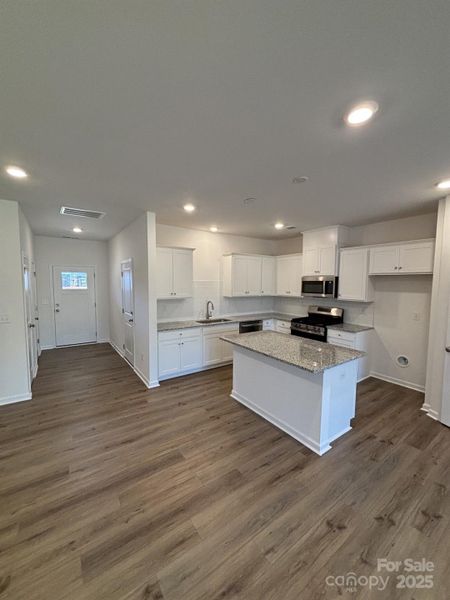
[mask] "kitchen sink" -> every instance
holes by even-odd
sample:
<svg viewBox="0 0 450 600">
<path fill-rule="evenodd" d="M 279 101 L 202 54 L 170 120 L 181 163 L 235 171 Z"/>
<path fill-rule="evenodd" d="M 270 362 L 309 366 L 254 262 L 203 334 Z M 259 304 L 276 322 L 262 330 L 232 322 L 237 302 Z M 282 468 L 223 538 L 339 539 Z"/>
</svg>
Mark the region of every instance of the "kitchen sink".
<svg viewBox="0 0 450 600">
<path fill-rule="evenodd" d="M 211 319 L 206 319 L 198 320 L 195 322 L 202 324 L 221 323 L 231 322 L 230 321 L 230 319 L 218 318 L 209 318 Z"/>
</svg>

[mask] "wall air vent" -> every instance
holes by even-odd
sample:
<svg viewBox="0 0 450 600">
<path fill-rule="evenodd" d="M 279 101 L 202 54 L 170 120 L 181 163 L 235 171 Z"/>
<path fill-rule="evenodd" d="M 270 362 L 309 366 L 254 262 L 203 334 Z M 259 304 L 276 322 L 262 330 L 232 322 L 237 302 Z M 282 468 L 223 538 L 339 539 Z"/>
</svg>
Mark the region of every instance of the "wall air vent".
<svg viewBox="0 0 450 600">
<path fill-rule="evenodd" d="M 90 210 L 70 207 L 62 206 L 60 210 L 60 214 L 70 216 L 86 218 L 95 219 L 100 219 L 104 217 L 106 213 L 104 212 Z"/>
</svg>

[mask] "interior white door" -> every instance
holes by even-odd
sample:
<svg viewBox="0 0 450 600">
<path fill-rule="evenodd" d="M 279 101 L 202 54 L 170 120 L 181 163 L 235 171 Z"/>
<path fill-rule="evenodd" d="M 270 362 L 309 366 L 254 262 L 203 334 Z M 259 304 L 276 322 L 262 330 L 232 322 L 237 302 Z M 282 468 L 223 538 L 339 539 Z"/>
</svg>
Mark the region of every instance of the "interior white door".
<svg viewBox="0 0 450 600">
<path fill-rule="evenodd" d="M 59 346 L 97 342 L 96 318 L 95 273 L 94 267 L 80 266 L 53 266 L 54 309 L 55 313 L 55 323 L 56 345 Z"/>
<path fill-rule="evenodd" d="M 27 331 L 28 359 L 30 378 L 30 383 L 34 378 L 37 371 L 37 361 L 38 355 L 35 312 L 35 302 L 33 296 L 33 283 L 34 273 L 27 259 L 24 259 L 23 269 L 24 283 L 24 294 Z"/>
<path fill-rule="evenodd" d="M 128 259 L 121 262 L 122 315 L 124 339 L 123 348 L 124 355 L 130 364 L 134 366 L 134 298 L 133 275 L 133 266 L 132 259 Z"/>
</svg>

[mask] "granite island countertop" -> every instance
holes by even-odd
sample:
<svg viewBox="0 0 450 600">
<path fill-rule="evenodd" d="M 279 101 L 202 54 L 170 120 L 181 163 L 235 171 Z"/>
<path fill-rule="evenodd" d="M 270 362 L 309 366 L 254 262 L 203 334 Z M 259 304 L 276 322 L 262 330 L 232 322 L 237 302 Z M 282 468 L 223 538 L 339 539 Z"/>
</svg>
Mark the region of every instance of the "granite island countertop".
<svg viewBox="0 0 450 600">
<path fill-rule="evenodd" d="M 296 336 L 291 336 L 271 331 L 262 331 L 243 334 L 227 334 L 220 338 L 225 341 L 240 347 L 244 348 L 315 374 L 319 374 L 326 370 L 347 362 L 353 361 L 366 355 L 364 352 Z"/>
<path fill-rule="evenodd" d="M 264 313 L 259 313 L 239 315 L 229 315 L 221 317 L 212 317 L 215 318 L 222 318 L 227 320 L 220 323 L 200 323 L 194 320 L 159 322 L 157 325 L 158 332 L 197 327 L 210 327 L 254 320 L 261 320 L 272 319 L 289 321 L 296 316 L 274 312 L 266 312 Z"/>
</svg>

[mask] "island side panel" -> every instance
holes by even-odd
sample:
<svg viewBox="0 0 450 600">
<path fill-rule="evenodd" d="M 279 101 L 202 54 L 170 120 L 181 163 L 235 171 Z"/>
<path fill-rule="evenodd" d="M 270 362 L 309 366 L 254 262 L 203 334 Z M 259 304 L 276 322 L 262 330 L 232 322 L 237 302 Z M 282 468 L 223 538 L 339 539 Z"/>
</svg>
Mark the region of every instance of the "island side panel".
<svg viewBox="0 0 450 600">
<path fill-rule="evenodd" d="M 354 360 L 326 370 L 323 379 L 322 422 L 321 439 L 323 444 L 328 444 L 342 435 L 351 430 L 351 420 L 355 415 L 356 395 L 358 371 L 358 361 Z"/>
<path fill-rule="evenodd" d="M 331 448 L 321 441 L 322 400 L 323 374 L 314 374 L 246 349 L 234 346 L 233 371 L 233 388 L 231 396 L 287 433 L 318 454 L 322 454 Z"/>
</svg>

